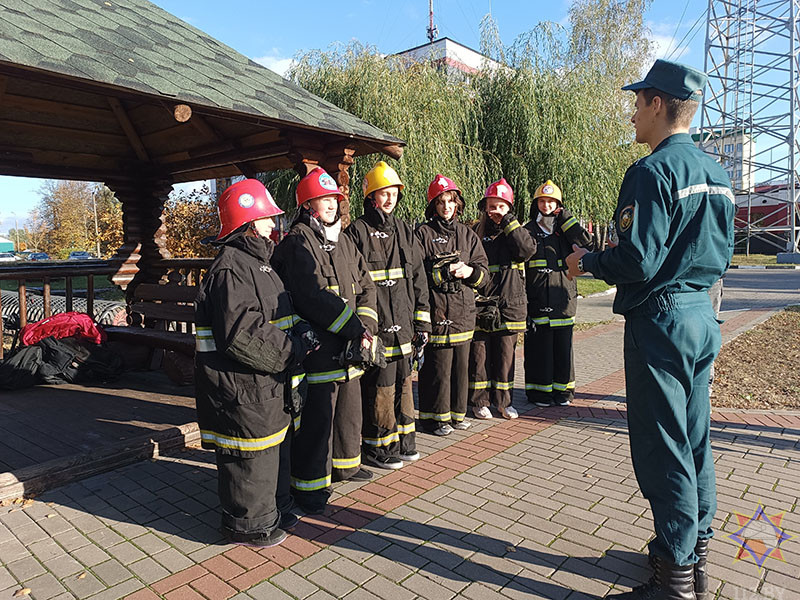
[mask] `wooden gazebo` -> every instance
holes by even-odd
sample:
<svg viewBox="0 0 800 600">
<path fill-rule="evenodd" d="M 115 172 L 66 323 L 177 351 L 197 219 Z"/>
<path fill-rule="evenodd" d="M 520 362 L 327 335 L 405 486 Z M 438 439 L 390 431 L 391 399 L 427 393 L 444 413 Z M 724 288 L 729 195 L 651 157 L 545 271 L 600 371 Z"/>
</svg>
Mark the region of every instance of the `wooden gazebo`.
<svg viewBox="0 0 800 600">
<path fill-rule="evenodd" d="M 154 281 L 163 274 L 156 265 L 169 257 L 164 245 L 163 206 L 173 183 L 293 168 L 302 174 L 317 163 L 331 173 L 345 192 L 349 189 L 348 168 L 356 155 L 378 152 L 399 158 L 404 142 L 311 94 L 145 0 L 54 0 L 26 3 L 0 0 L 0 174 L 106 182 L 123 204 L 124 243 L 118 254 L 113 280 L 124 288 L 136 276 L 137 281 Z"/>
</svg>

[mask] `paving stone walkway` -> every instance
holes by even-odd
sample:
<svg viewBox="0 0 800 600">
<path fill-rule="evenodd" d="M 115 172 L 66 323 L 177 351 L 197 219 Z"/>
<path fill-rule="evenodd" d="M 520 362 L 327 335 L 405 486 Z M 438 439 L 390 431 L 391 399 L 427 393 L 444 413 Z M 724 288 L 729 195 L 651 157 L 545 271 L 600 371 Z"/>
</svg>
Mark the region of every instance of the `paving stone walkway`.
<svg viewBox="0 0 800 600">
<path fill-rule="evenodd" d="M 539 598 L 579 600 L 626 589 L 650 577 L 642 551 L 652 534 L 649 504 L 641 497 L 631 467 L 625 418 L 624 379 L 620 355 L 622 324 L 610 323 L 576 335 L 579 397 L 571 408 L 535 409 L 518 393 L 514 401 L 522 414 L 518 420 L 477 422 L 470 430 L 442 438 L 419 434 L 421 461 L 367 483 L 337 483 L 329 510 L 323 516 L 305 517 L 281 547 L 260 550 L 224 544 L 216 530 L 218 522 L 214 454 L 197 449 L 125 467 L 53 490 L 29 502 L 0 507 L 0 600 L 13 597 L 26 587 L 34 599 L 225 600 L 300 599 L 494 599 Z M 717 466 L 719 505 L 709 561 L 714 593 L 721 599 L 800 600 L 800 413 L 755 411 L 714 411 L 711 437 Z M 775 528 L 762 519 L 747 531 L 756 541 L 777 546 L 776 530 L 791 538 L 780 543 L 781 557 L 769 556 L 760 568 L 752 556 L 738 556 L 742 545 L 731 538 L 761 506 Z M 768 317 L 770 310 L 731 313 L 722 330 L 726 339 Z"/>
</svg>

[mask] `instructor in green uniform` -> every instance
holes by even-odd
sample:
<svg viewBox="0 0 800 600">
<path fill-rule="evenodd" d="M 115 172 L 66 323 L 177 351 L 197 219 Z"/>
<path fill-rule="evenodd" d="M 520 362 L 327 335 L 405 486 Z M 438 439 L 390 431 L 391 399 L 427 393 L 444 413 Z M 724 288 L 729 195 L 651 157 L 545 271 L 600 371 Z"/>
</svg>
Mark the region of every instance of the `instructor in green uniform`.
<svg viewBox="0 0 800 600">
<path fill-rule="evenodd" d="M 704 73 L 674 62 L 657 60 L 643 81 L 622 88 L 636 92 L 634 123 L 637 142 L 649 145 L 653 153 L 631 165 L 621 185 L 615 217 L 620 243 L 600 253 L 578 248 L 566 258 L 571 278 L 586 271 L 618 287 L 613 310 L 626 318 L 624 349 L 629 433 L 633 466 L 642 492 L 652 507 L 655 535 L 648 548 L 655 575 L 649 582 L 617 598 L 659 600 L 693 600 L 706 594 L 705 560 L 716 506 L 715 476 L 710 440 L 709 370 L 720 348 L 721 338 L 707 291 L 728 268 L 733 250 L 734 198 L 728 176 L 714 160 L 695 147 L 688 131 L 707 79 Z"/>
</svg>

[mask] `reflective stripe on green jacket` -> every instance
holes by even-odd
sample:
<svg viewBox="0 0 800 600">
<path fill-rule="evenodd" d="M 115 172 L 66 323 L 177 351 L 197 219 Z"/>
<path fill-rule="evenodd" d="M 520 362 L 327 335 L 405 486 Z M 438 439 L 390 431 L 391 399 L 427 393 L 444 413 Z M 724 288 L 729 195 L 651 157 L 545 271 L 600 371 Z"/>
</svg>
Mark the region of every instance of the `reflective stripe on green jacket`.
<svg viewBox="0 0 800 600">
<path fill-rule="evenodd" d="M 683 133 L 669 136 L 648 156 L 634 163 L 627 171 L 620 190 L 615 217 L 619 238 L 619 245 L 599 253 L 588 253 L 583 260 L 584 269 L 618 287 L 614 303 L 614 312 L 625 314 L 648 299 L 657 295 L 706 290 L 719 279 L 729 266 L 733 250 L 733 223 L 735 204 L 729 178 L 717 162 L 694 146 L 690 135 Z"/>
</svg>

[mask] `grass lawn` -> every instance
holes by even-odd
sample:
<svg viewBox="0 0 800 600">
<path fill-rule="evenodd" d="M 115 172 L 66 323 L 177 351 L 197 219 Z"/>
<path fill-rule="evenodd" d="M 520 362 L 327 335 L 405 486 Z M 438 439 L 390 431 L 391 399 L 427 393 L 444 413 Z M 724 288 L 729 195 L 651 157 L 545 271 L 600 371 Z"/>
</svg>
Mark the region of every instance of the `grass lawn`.
<svg viewBox="0 0 800 600">
<path fill-rule="evenodd" d="M 94 285 L 95 289 L 102 288 L 116 288 L 115 284 L 109 280 L 109 276 L 105 275 L 96 275 L 94 278 Z M 79 277 L 73 277 L 72 282 L 73 290 L 86 290 L 87 286 L 87 277 L 81 276 Z M 66 282 L 65 278 L 59 278 L 50 280 L 51 290 L 64 290 L 66 286 Z M 18 286 L 16 280 L 4 280 L 0 282 L 0 289 L 16 291 Z M 42 280 L 30 280 L 25 284 L 30 288 L 42 288 Z"/>
<path fill-rule="evenodd" d="M 610 288 L 611 286 L 601 280 L 595 279 L 591 277 L 582 276 L 577 278 L 577 290 L 579 295 L 585 297 L 591 294 L 602 292 Z"/>
<path fill-rule="evenodd" d="M 731 265 L 737 265 L 756 266 L 763 265 L 773 265 L 777 264 L 777 260 L 776 255 L 756 254 L 751 253 L 750 255 L 744 254 L 733 254 Z"/>
</svg>

